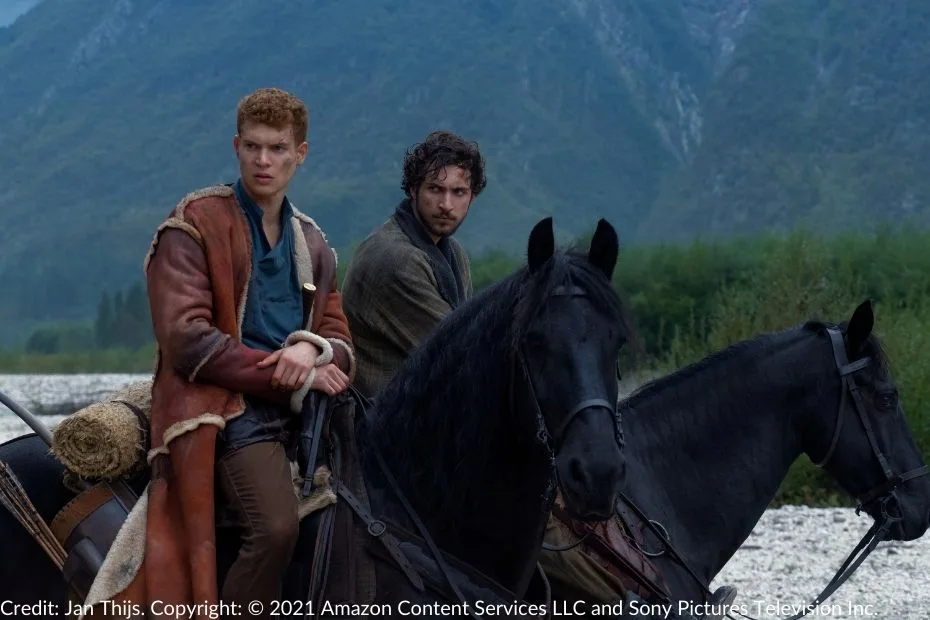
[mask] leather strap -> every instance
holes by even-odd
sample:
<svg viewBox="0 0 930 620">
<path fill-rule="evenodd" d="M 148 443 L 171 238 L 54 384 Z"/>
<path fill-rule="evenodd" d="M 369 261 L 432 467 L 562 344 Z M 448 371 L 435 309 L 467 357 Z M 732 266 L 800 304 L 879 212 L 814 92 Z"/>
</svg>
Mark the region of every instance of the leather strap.
<svg viewBox="0 0 930 620">
<path fill-rule="evenodd" d="M 71 590 L 82 600 L 86 597 L 116 535 L 138 498 L 130 487 L 121 480 L 101 482 L 81 492 L 56 514 L 50 526 L 53 534 L 67 551 L 67 557 L 62 568 L 64 580 Z"/>
<path fill-rule="evenodd" d="M 570 518 L 564 511 L 559 504 L 555 503 L 552 509 L 553 515 L 567 525 L 575 534 L 583 537 L 586 546 L 605 558 L 610 564 L 623 570 L 620 576 L 630 578 L 636 583 L 639 596 L 653 596 L 662 601 L 669 601 L 669 595 L 657 571 L 652 575 L 647 575 L 642 567 L 638 566 L 596 533 L 596 529 L 590 524 L 578 522 Z M 640 559 L 644 566 L 650 565 L 649 560 L 631 544 L 627 548 Z"/>
<path fill-rule="evenodd" d="M 55 516 L 50 525 L 51 530 L 60 543 L 64 545 L 77 525 L 102 506 L 114 496 L 106 484 L 97 484 L 82 492 L 66 504 Z"/>
<path fill-rule="evenodd" d="M 150 440 L 149 437 L 150 433 L 151 421 L 148 413 L 138 406 L 137 404 L 126 399 L 117 399 L 112 402 L 123 404 L 136 416 L 137 424 L 142 436 L 141 445 L 148 445 Z"/>
<path fill-rule="evenodd" d="M 123 479 L 117 479 L 108 482 L 109 489 L 120 504 L 127 514 L 131 511 L 138 499 L 138 497 L 131 487 Z"/>
<path fill-rule="evenodd" d="M 306 464 L 301 464 L 305 469 L 301 494 L 303 498 L 309 497 L 313 490 L 313 481 L 324 422 L 327 416 L 329 400 L 328 394 L 315 391 L 311 391 L 304 401 L 304 405 L 301 415 L 302 430 L 299 439 L 301 458 L 306 458 Z"/>
<path fill-rule="evenodd" d="M 381 521 L 374 518 L 367 509 L 342 482 L 337 480 L 333 485 L 336 491 L 362 520 L 366 524 L 368 533 L 372 536 L 380 540 L 388 552 L 418 591 L 423 592 L 425 588 L 422 579 L 402 551 L 396 538 L 387 531 L 387 526 Z"/>
<path fill-rule="evenodd" d="M 308 599 L 319 606 L 323 604 L 321 597 L 327 584 L 332 549 L 335 512 L 335 505 L 331 505 L 324 508 L 318 519 L 316 541 L 311 566 Z"/>
</svg>

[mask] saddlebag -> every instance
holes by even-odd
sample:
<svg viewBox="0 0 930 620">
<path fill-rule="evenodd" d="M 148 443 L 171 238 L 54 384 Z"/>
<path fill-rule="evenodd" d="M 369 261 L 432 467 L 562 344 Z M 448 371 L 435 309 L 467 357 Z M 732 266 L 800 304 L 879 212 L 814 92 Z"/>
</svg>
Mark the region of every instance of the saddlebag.
<svg viewBox="0 0 930 620">
<path fill-rule="evenodd" d="M 77 603 L 83 603 L 106 556 L 116 536 L 138 498 L 132 489 L 121 480 L 94 484 L 80 493 L 60 510 L 50 524 L 50 528 L 67 553 L 62 572 L 69 589 L 71 598 Z"/>
</svg>

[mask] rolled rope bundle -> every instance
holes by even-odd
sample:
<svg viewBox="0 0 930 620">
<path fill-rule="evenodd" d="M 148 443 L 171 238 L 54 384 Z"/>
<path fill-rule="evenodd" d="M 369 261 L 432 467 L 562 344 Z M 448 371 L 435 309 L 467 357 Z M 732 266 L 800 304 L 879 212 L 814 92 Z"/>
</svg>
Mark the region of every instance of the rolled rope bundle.
<svg viewBox="0 0 930 620">
<path fill-rule="evenodd" d="M 84 479 L 99 479 L 112 480 L 137 471 L 145 465 L 149 441 L 148 434 L 148 416 L 150 411 L 152 381 L 148 380 L 131 384 L 120 390 L 107 396 L 103 401 L 92 404 L 63 419 L 54 429 L 51 451 L 70 471 Z"/>
</svg>

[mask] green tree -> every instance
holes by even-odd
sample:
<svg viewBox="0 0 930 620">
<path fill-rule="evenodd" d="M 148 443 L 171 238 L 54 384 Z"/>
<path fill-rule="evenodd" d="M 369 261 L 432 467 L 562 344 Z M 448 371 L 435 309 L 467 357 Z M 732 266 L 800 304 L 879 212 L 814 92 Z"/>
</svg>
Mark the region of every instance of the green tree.
<svg viewBox="0 0 930 620">
<path fill-rule="evenodd" d="M 59 351 L 59 345 L 60 337 L 56 330 L 47 328 L 37 330 L 32 333 L 27 341 L 25 349 L 27 353 L 46 354 L 44 355 L 54 354 Z"/>
<path fill-rule="evenodd" d="M 101 295 L 98 305 L 97 317 L 94 324 L 95 336 L 95 340 L 98 348 L 103 349 L 109 348 L 112 341 L 112 335 L 113 319 L 114 313 L 112 300 L 108 292 L 104 291 Z"/>
</svg>

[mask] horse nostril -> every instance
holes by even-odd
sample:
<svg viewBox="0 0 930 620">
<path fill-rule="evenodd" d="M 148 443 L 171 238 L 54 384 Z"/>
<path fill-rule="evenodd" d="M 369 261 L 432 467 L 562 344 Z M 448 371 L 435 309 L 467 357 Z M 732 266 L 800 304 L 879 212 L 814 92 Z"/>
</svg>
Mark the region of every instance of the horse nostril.
<svg viewBox="0 0 930 620">
<path fill-rule="evenodd" d="M 585 472 L 580 460 L 576 458 L 572 458 L 570 462 L 569 472 L 573 481 L 583 485 L 586 477 Z"/>
</svg>

